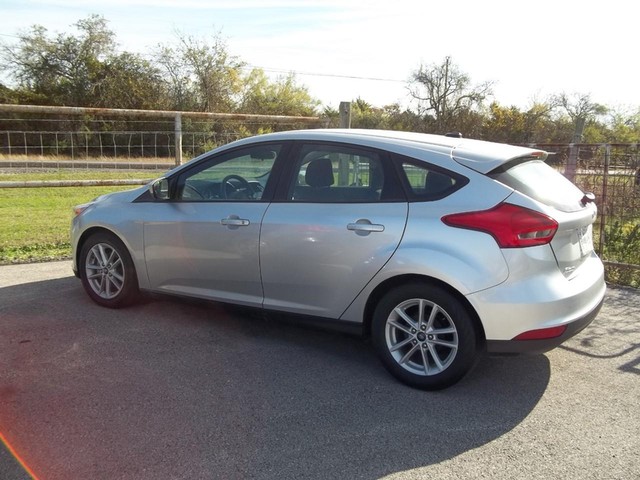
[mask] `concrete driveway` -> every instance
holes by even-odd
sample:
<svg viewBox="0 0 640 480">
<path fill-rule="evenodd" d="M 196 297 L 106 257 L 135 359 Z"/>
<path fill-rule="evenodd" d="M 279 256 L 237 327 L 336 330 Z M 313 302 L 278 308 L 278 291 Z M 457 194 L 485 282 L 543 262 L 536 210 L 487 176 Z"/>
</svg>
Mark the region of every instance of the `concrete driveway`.
<svg viewBox="0 0 640 480">
<path fill-rule="evenodd" d="M 29 478 L 28 469 L 39 479 L 350 479 L 354 478 L 441 479 L 479 478 L 640 479 L 640 291 L 610 287 L 602 313 L 588 329 L 562 347 L 545 355 L 483 359 L 474 371 L 458 385 L 438 393 L 419 392 L 399 384 L 384 371 L 369 345 L 360 339 L 276 322 L 209 304 L 156 299 L 124 310 L 108 310 L 92 304 L 71 272 L 69 262 L 0 267 L 0 431 L 6 442 L 0 453 L 0 479 Z M 23 460 L 22 467 L 8 449 Z"/>
</svg>

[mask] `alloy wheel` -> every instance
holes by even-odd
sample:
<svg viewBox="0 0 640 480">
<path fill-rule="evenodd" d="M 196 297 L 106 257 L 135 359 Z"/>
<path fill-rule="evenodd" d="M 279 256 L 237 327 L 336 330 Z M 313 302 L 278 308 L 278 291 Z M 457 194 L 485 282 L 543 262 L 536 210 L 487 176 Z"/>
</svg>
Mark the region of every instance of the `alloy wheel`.
<svg viewBox="0 0 640 480">
<path fill-rule="evenodd" d="M 86 278 L 91 288 L 100 298 L 108 300 L 116 297 L 122 291 L 125 281 L 125 268 L 121 257 L 116 249 L 111 245 L 104 243 L 96 243 L 89 251 L 86 258 L 85 267 Z"/>
<path fill-rule="evenodd" d="M 441 307 L 435 303 L 425 299 L 413 298 L 399 304 L 392 310 L 387 319 L 385 331 L 386 345 L 391 355 L 398 365 L 411 373 L 422 376 L 430 376 L 438 374 L 447 369 L 455 359 L 459 346 L 458 333 L 455 325 L 448 313 Z"/>
</svg>

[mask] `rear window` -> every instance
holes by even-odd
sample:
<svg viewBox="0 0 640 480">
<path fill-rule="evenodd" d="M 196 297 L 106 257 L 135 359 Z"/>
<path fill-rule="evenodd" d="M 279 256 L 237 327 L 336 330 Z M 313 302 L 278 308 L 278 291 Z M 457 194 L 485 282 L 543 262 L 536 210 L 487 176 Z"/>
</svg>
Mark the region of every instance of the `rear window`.
<svg viewBox="0 0 640 480">
<path fill-rule="evenodd" d="M 535 160 L 517 164 L 505 170 L 489 175 L 494 179 L 540 202 L 565 212 L 580 211 L 583 207 L 580 201 L 584 195 L 582 191 L 559 172 L 540 160 Z"/>
</svg>

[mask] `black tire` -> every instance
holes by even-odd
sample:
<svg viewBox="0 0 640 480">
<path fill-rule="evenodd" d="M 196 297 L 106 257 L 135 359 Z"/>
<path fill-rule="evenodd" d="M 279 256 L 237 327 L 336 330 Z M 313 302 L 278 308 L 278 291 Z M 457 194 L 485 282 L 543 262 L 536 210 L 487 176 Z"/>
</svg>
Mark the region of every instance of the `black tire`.
<svg viewBox="0 0 640 480">
<path fill-rule="evenodd" d="M 122 241 L 112 234 L 107 232 L 100 232 L 92 235 L 85 241 L 81 249 L 79 260 L 79 272 L 84 289 L 94 302 L 102 306 L 113 308 L 119 308 L 130 304 L 139 298 L 139 291 L 136 273 L 130 254 Z"/>
<path fill-rule="evenodd" d="M 478 358 L 477 334 L 471 317 L 459 300 L 442 288 L 425 283 L 412 283 L 397 287 L 387 293 L 377 304 L 372 321 L 372 340 L 377 353 L 386 369 L 395 377 L 407 385 L 424 390 L 439 390 L 453 385 L 472 369 Z"/>
</svg>

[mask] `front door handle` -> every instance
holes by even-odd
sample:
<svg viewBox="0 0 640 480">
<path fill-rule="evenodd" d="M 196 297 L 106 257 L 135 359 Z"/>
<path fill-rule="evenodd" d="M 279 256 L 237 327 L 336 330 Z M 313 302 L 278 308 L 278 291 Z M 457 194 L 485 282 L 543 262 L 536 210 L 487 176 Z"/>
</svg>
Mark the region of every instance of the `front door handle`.
<svg viewBox="0 0 640 480">
<path fill-rule="evenodd" d="M 371 221 L 367 219 L 359 219 L 354 223 L 350 223 L 347 225 L 347 229 L 355 232 L 359 235 L 367 235 L 373 232 L 383 232 L 385 229 L 384 225 L 371 223 Z"/>
<path fill-rule="evenodd" d="M 220 224 L 223 225 L 231 227 L 247 226 L 250 225 L 250 221 L 246 219 L 242 219 L 236 215 L 230 215 L 226 218 L 224 218 L 220 220 Z"/>
</svg>

